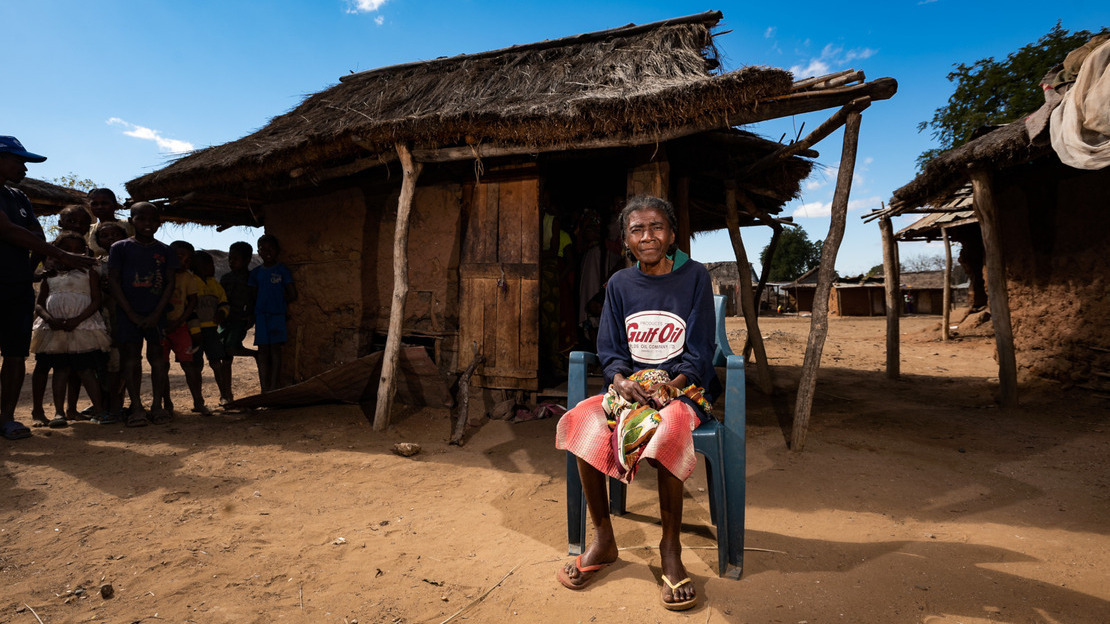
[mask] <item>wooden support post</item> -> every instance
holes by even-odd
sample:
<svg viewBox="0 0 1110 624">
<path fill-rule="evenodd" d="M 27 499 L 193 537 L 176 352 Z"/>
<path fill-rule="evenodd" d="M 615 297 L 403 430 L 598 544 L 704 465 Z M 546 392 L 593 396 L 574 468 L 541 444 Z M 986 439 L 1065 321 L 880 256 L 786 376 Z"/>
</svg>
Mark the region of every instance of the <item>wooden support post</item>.
<svg viewBox="0 0 1110 624">
<path fill-rule="evenodd" d="M 951 308 L 952 289 L 951 285 L 952 261 L 951 242 L 949 237 L 947 228 L 941 228 L 942 236 L 945 249 L 945 262 L 942 304 L 943 305 L 942 320 L 942 339 L 945 343 L 950 340 L 950 330 Z"/>
<path fill-rule="evenodd" d="M 882 217 L 879 221 L 883 250 L 883 257 L 886 315 L 886 376 L 890 379 L 898 379 L 900 375 L 900 316 L 902 299 L 900 285 L 900 270 L 897 246 L 890 217 Z"/>
<path fill-rule="evenodd" d="M 835 262 L 846 224 L 847 210 L 855 164 L 861 120 L 860 112 L 851 112 L 845 124 L 841 161 L 839 166 L 837 183 L 832 203 L 830 230 L 823 244 L 810 329 L 796 401 L 791 438 L 791 450 L 799 452 L 803 450 L 813 403 L 818 370 L 828 329 L 828 304 L 832 283 L 835 277 Z"/>
<path fill-rule="evenodd" d="M 741 306 L 746 323 L 748 339 L 754 347 L 757 370 L 757 383 L 763 394 L 770 395 L 773 391 L 773 382 L 770 369 L 758 324 L 758 312 L 754 300 L 754 294 L 751 282 L 751 271 L 741 236 L 737 206 L 737 193 L 734 183 L 728 182 L 725 189 L 726 221 L 736 260 L 740 282 L 740 296 Z"/>
<path fill-rule="evenodd" d="M 391 407 L 396 391 L 395 375 L 400 347 L 405 303 L 408 291 L 408 260 L 407 256 L 408 226 L 417 180 L 423 165 L 414 161 L 408 144 L 397 143 L 396 147 L 403 169 L 403 177 L 395 228 L 393 253 L 394 281 L 389 325 L 374 415 L 373 430 L 383 431 L 389 426 Z"/>
<path fill-rule="evenodd" d="M 674 205 L 677 214 L 678 226 L 676 241 L 677 247 L 689 255 L 690 251 L 691 236 L 689 206 L 689 177 L 684 175 L 676 179 L 676 186 L 674 194 Z"/>
<path fill-rule="evenodd" d="M 1001 233 L 999 227 L 998 210 L 993 197 L 990 174 L 983 170 L 971 171 L 974 210 L 979 221 L 986 259 L 988 299 L 994 330 L 999 363 L 1000 402 L 1003 407 L 1016 406 L 1018 402 L 1016 360 L 1008 300 L 1008 293 L 1005 274 L 1005 264 L 1001 247 Z"/>
<path fill-rule="evenodd" d="M 771 261 L 773 257 L 782 233 L 782 226 L 769 217 L 761 217 L 760 220 L 766 223 L 772 228 L 773 232 L 772 238 L 769 244 L 765 260 L 762 264 L 759 282 L 755 291 L 754 298 L 757 308 L 762 300 L 762 294 L 769 276 Z M 743 351 L 743 356 L 746 361 L 751 351 L 752 343 L 750 337 L 745 343 Z M 742 195 L 740 196 L 746 203 L 750 203 L 750 199 Z"/>
</svg>

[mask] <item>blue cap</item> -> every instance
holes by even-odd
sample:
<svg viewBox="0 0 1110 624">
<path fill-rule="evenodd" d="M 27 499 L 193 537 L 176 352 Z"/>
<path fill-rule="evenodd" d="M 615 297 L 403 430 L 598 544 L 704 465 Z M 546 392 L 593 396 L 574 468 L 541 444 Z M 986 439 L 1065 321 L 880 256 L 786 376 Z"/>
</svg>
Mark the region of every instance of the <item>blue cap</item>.
<svg viewBox="0 0 1110 624">
<path fill-rule="evenodd" d="M 15 155 L 29 162 L 40 163 L 48 159 L 44 156 L 28 152 L 23 146 L 20 141 L 13 136 L 6 136 L 0 135 L 0 153 L 6 153 Z"/>
</svg>

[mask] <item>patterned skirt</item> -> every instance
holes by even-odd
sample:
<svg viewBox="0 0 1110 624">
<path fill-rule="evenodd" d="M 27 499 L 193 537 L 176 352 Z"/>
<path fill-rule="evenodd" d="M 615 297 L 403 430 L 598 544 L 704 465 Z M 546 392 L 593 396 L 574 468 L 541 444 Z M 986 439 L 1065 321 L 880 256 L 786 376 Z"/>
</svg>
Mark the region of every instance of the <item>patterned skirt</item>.
<svg viewBox="0 0 1110 624">
<path fill-rule="evenodd" d="M 622 466 L 615 450 L 614 436 L 619 435 L 617 431 L 610 428 L 603 405 L 604 395 L 597 395 L 586 399 L 565 414 L 558 423 L 556 437 L 556 448 L 571 452 L 610 477 L 631 481 L 631 477 Z M 696 466 L 696 457 L 693 446 L 692 431 L 701 423 L 695 410 L 687 404 L 677 400 L 670 402 L 659 411 L 661 421 L 650 440 L 643 449 L 639 459 L 652 458 L 681 480 L 686 481 Z"/>
</svg>

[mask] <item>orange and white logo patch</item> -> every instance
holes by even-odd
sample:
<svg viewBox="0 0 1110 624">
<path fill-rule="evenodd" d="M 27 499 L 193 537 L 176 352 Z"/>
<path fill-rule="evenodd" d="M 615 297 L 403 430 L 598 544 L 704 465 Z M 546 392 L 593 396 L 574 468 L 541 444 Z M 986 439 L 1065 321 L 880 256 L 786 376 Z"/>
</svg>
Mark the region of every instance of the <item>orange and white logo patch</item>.
<svg viewBox="0 0 1110 624">
<path fill-rule="evenodd" d="M 685 341 L 686 324 L 683 319 L 669 312 L 659 311 L 643 311 L 626 317 L 625 324 L 630 354 L 635 361 L 651 364 L 662 363 L 675 357 L 683 352 Z"/>
</svg>

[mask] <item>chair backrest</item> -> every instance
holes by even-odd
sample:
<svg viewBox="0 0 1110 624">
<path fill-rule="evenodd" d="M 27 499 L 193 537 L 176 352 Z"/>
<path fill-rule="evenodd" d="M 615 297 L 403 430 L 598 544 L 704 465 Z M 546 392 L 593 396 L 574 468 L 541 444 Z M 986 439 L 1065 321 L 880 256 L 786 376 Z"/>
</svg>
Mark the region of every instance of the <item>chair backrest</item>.
<svg viewBox="0 0 1110 624">
<path fill-rule="evenodd" d="M 719 367 L 727 366 L 727 357 L 734 354 L 728 341 L 725 323 L 727 298 L 723 295 L 714 295 L 714 304 L 716 324 L 715 338 L 716 346 L 713 361 L 713 365 Z"/>
</svg>

